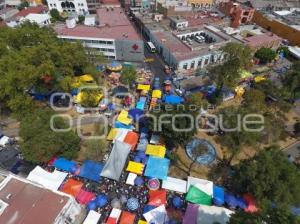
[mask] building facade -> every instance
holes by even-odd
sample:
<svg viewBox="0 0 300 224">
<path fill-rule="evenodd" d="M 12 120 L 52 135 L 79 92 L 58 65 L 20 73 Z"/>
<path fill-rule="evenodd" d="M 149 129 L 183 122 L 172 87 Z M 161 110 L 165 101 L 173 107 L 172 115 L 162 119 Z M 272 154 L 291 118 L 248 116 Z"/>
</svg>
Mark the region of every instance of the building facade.
<svg viewBox="0 0 300 224">
<path fill-rule="evenodd" d="M 251 7 L 244 5 L 241 4 L 233 1 L 228 1 L 230 2 L 223 2 L 219 4 L 219 9 L 226 15 L 231 17 L 231 27 L 237 28 L 238 27 L 243 24 L 247 24 L 251 22 L 254 15 L 255 9 Z"/>
<path fill-rule="evenodd" d="M 188 0 L 188 3 L 194 7 L 204 8 L 208 8 L 210 7 L 214 4 L 214 0 Z"/>
<path fill-rule="evenodd" d="M 69 0 L 71 1 L 63 0 L 64 1 L 58 0 L 49 0 L 47 1 L 49 9 L 49 10 L 53 9 L 57 9 L 60 13 L 65 12 L 72 13 L 76 13 L 79 15 L 84 15 L 89 14 L 87 3 L 87 1 L 85 0 Z"/>
<path fill-rule="evenodd" d="M 5 0 L 0 0 L 0 10 L 4 9 L 5 7 Z"/>
</svg>

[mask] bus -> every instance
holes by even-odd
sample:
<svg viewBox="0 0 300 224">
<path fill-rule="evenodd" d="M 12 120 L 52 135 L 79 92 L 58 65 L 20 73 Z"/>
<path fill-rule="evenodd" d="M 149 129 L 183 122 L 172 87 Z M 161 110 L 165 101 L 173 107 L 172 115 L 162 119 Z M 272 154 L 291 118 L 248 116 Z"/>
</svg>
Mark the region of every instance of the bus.
<svg viewBox="0 0 300 224">
<path fill-rule="evenodd" d="M 146 43 L 147 47 L 151 53 L 155 53 L 156 51 L 156 49 L 153 43 L 152 42 L 148 42 Z"/>
</svg>

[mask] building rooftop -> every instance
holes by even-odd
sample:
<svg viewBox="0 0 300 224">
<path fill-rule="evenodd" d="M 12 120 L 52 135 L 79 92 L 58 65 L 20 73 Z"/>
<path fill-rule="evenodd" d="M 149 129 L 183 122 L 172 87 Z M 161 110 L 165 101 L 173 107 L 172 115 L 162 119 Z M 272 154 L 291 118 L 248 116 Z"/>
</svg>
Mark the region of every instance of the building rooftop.
<svg viewBox="0 0 300 224">
<path fill-rule="evenodd" d="M 31 7 L 25 8 L 17 13 L 17 14 L 14 15 L 14 18 L 19 17 L 25 17 L 30 14 L 34 13 L 37 14 L 41 13 L 45 11 L 45 7 L 43 6 L 38 6 L 34 7 Z"/>
<path fill-rule="evenodd" d="M 33 184 L 27 181 L 13 176 L 10 176 L 1 183 L 0 188 L 0 202 L 7 205 L 3 212 L 0 216 L 0 223 L 11 224 L 29 224 L 38 223 L 49 224 L 53 224 L 55 220 L 65 206 L 68 202 L 70 198 L 59 193 L 56 193 Z"/>
<path fill-rule="evenodd" d="M 260 46 L 266 43 L 273 41 L 281 40 L 282 38 L 272 33 L 263 33 L 265 34 L 261 34 L 248 37 L 244 38 L 245 43 L 252 47 Z"/>
<path fill-rule="evenodd" d="M 54 28 L 58 35 L 59 36 L 79 37 L 84 38 L 96 38 L 100 39 L 104 38 L 109 39 L 120 39 L 139 40 L 141 39 L 137 32 L 136 31 L 131 25 L 127 25 L 110 27 L 111 26 L 95 27 L 82 25 L 78 25 L 74 28 L 69 28 L 64 24 L 57 24 Z"/>
<path fill-rule="evenodd" d="M 123 9 L 118 7 L 117 8 L 113 8 L 112 7 L 108 8 L 103 8 L 97 9 L 97 14 L 99 21 L 100 25 L 108 25 L 112 27 L 113 26 L 131 26 L 131 23 L 128 18 Z"/>
</svg>

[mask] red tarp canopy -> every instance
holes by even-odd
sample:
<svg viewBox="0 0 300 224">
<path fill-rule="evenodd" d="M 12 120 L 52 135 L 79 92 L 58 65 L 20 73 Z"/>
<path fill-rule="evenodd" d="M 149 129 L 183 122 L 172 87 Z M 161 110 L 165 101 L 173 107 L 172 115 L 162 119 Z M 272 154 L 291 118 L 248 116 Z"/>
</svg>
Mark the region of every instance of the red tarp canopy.
<svg viewBox="0 0 300 224">
<path fill-rule="evenodd" d="M 116 218 L 108 217 L 107 222 L 106 220 L 106 224 L 116 224 L 117 223 L 117 219 Z"/>
<path fill-rule="evenodd" d="M 165 190 L 161 190 L 151 191 L 150 189 L 149 196 L 150 196 L 148 204 L 151 205 L 152 205 L 157 207 L 161 205 L 166 205 L 167 197 L 166 192 Z"/>
<path fill-rule="evenodd" d="M 68 179 L 64 184 L 61 190 L 63 192 L 73 196 L 76 197 L 79 193 L 83 185 L 83 183 L 79 181 L 72 179 Z"/>
<path fill-rule="evenodd" d="M 119 224 L 134 224 L 135 222 L 135 215 L 129 212 L 125 211 L 123 211 L 121 215 L 121 216 Z"/>
<path fill-rule="evenodd" d="M 134 150 L 138 142 L 139 138 L 139 134 L 135 133 L 137 132 L 129 131 L 131 132 L 128 132 L 123 142 L 127 143 L 127 144 L 131 145 L 131 150 Z"/>
<path fill-rule="evenodd" d="M 257 209 L 256 204 L 253 196 L 249 194 L 244 194 L 243 197 L 246 202 L 247 206 L 247 208 L 245 208 L 245 212 L 253 213 L 258 211 L 258 207 Z"/>
<path fill-rule="evenodd" d="M 91 192 L 86 191 L 82 189 L 81 189 L 76 198 L 79 203 L 82 204 L 86 205 L 89 202 L 95 198 L 95 194 Z"/>
</svg>

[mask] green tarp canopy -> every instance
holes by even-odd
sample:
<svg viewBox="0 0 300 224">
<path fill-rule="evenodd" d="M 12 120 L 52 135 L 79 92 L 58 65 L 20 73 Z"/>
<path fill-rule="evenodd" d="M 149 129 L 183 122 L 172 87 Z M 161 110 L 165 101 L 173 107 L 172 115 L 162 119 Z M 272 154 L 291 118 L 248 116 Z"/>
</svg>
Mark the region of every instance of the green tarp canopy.
<svg viewBox="0 0 300 224">
<path fill-rule="evenodd" d="M 207 205 L 211 206 L 212 204 L 212 197 L 205 193 L 199 189 L 194 185 L 190 186 L 190 187 L 185 199 L 190 202 L 197 204 Z"/>
</svg>

